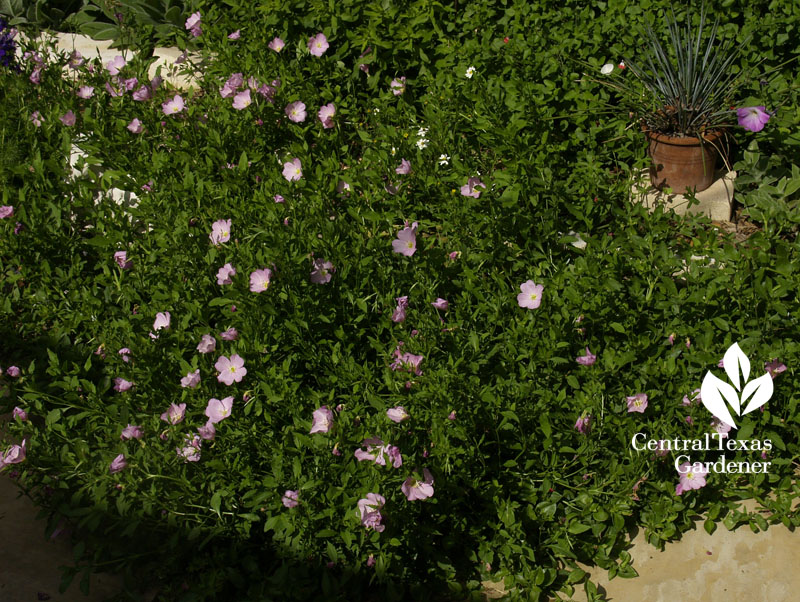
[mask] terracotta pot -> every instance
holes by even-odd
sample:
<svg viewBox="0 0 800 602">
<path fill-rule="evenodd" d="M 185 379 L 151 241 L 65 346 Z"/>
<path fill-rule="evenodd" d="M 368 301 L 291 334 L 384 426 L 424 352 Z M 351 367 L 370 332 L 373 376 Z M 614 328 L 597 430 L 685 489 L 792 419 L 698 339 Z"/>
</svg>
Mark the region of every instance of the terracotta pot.
<svg viewBox="0 0 800 602">
<path fill-rule="evenodd" d="M 648 141 L 648 152 L 651 159 L 650 176 L 653 186 L 660 190 L 665 187 L 669 187 L 676 193 L 682 194 L 688 188 L 697 192 L 705 190 L 713 183 L 722 135 L 720 130 L 705 135 L 702 144 L 700 138 L 690 137 L 676 137 L 645 131 Z"/>
</svg>

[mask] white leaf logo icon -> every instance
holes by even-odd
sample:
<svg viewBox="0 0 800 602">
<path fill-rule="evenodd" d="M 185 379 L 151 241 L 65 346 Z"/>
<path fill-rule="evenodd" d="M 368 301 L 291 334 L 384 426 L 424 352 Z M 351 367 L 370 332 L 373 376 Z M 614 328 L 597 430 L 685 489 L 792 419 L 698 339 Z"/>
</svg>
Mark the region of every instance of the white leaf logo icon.
<svg viewBox="0 0 800 602">
<path fill-rule="evenodd" d="M 773 392 L 773 384 L 771 376 L 767 373 L 747 383 L 750 372 L 750 361 L 735 342 L 726 352 L 723 358 L 724 368 L 733 386 L 725 382 L 708 372 L 704 378 L 701 388 L 700 395 L 703 405 L 718 419 L 734 428 L 738 428 L 728 407 L 733 409 L 737 416 L 744 415 L 761 407 L 768 401 Z M 741 411 L 741 406 L 746 403 L 750 399 L 745 409 Z"/>
</svg>

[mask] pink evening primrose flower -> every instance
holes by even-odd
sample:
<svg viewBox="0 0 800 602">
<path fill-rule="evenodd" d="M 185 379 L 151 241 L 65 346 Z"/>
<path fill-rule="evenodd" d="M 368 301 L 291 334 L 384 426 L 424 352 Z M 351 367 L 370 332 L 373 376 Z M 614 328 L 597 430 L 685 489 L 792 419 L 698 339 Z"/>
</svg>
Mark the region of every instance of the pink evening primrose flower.
<svg viewBox="0 0 800 602">
<path fill-rule="evenodd" d="M 185 29 L 190 30 L 198 26 L 201 22 L 201 12 L 192 13 L 185 23 Z"/>
<path fill-rule="evenodd" d="M 587 346 L 585 349 L 585 355 L 576 358 L 576 362 L 582 365 L 586 366 L 590 366 L 594 364 L 596 360 L 596 355 L 591 353 Z"/>
<path fill-rule="evenodd" d="M 21 445 L 12 445 L 2 458 L 0 458 L 0 469 L 5 464 L 15 464 L 20 463 L 26 459 L 26 440 L 24 439 Z"/>
<path fill-rule="evenodd" d="M 727 438 L 730 431 L 732 427 L 731 426 L 715 417 L 710 424 L 713 430 L 719 434 L 721 438 Z"/>
<path fill-rule="evenodd" d="M 674 345 L 674 343 L 676 335 L 675 333 L 671 333 L 668 338 L 668 341 L 670 345 Z"/>
<path fill-rule="evenodd" d="M 121 69 L 124 68 L 127 63 L 123 57 L 117 54 L 114 59 L 106 63 L 105 66 L 108 71 L 110 75 L 114 76 L 118 75 Z"/>
<path fill-rule="evenodd" d="M 94 88 L 90 86 L 84 86 L 79 87 L 76 93 L 78 97 L 83 99 L 87 99 L 91 98 L 94 94 Z"/>
<path fill-rule="evenodd" d="M 242 110 L 248 107 L 252 102 L 251 93 L 249 88 L 244 91 L 239 93 L 234 96 L 233 104 L 233 108 L 238 110 Z"/>
<path fill-rule="evenodd" d="M 285 200 L 283 196 L 281 195 L 275 195 L 273 200 L 274 200 L 275 203 L 285 203 Z"/>
<path fill-rule="evenodd" d="M 333 414 L 331 410 L 326 406 L 322 406 L 313 412 L 312 423 L 310 434 L 319 433 L 325 433 L 329 432 L 332 426 Z"/>
<path fill-rule="evenodd" d="M 391 318 L 393 322 L 398 323 L 405 321 L 406 317 L 406 310 L 408 307 L 408 296 L 397 297 L 396 300 L 398 304 Z"/>
<path fill-rule="evenodd" d="M 676 488 L 676 495 L 680 495 L 684 492 L 695 489 L 698 489 L 706 485 L 706 477 L 708 473 L 701 465 L 697 466 L 693 466 L 688 462 L 684 462 L 678 469 L 680 476 L 680 481 Z"/>
<path fill-rule="evenodd" d="M 214 440 L 216 434 L 216 430 L 213 423 L 209 420 L 204 426 L 198 427 L 198 433 L 202 440 Z"/>
<path fill-rule="evenodd" d="M 401 405 L 387 410 L 387 415 L 393 422 L 397 423 L 401 423 L 405 421 L 410 419 L 410 416 Z"/>
<path fill-rule="evenodd" d="M 201 340 L 196 349 L 201 353 L 209 353 L 214 351 L 216 347 L 216 341 L 214 337 L 208 334 L 203 334 Z"/>
<path fill-rule="evenodd" d="M 230 396 L 220 400 L 211 397 L 204 414 L 209 418 L 210 423 L 215 424 L 230 416 L 233 404 L 234 398 Z"/>
<path fill-rule="evenodd" d="M 411 173 L 411 166 L 409 161 L 403 158 L 399 166 L 395 170 L 396 173 L 400 175 L 407 175 Z"/>
<path fill-rule="evenodd" d="M 6 374 L 12 378 L 16 378 L 20 376 L 21 372 L 20 368 L 16 366 L 12 365 L 13 366 L 9 366 L 6 370 Z"/>
<path fill-rule="evenodd" d="M 14 207 L 12 206 L 0 206 L 0 219 L 5 219 L 13 216 L 14 212 Z"/>
<path fill-rule="evenodd" d="M 132 97 L 134 101 L 141 102 L 149 101 L 152 97 L 152 89 L 149 87 L 144 85 L 133 92 Z"/>
<path fill-rule="evenodd" d="M 293 508 L 299 505 L 298 497 L 299 495 L 299 490 L 286 490 L 282 498 L 282 502 L 285 507 L 289 508 Z"/>
<path fill-rule="evenodd" d="M 30 118 L 31 122 L 33 123 L 35 127 L 41 127 L 42 123 L 41 119 L 41 115 L 39 111 L 33 111 L 35 112 L 31 113 Z"/>
<path fill-rule="evenodd" d="M 171 316 L 169 312 L 159 312 L 156 314 L 156 318 L 153 325 L 153 328 L 156 332 L 162 329 L 169 329 L 171 321 Z"/>
<path fill-rule="evenodd" d="M 131 389 L 133 385 L 133 383 L 124 379 L 120 377 L 114 379 L 115 384 L 114 385 L 114 390 L 118 392 L 123 392 L 127 391 Z"/>
<path fill-rule="evenodd" d="M 414 255 L 416 248 L 416 236 L 417 222 L 414 222 L 410 227 L 406 227 L 399 231 L 396 239 L 392 243 L 393 251 L 409 257 Z"/>
<path fill-rule="evenodd" d="M 238 332 L 235 327 L 231 327 L 226 330 L 220 333 L 220 337 L 225 341 L 235 341 L 238 337 Z M 233 306 L 231 311 L 235 311 L 235 306 Z"/>
<path fill-rule="evenodd" d="M 138 134 L 142 133 L 144 129 L 142 123 L 138 118 L 135 118 L 128 124 L 127 128 L 131 133 Z"/>
<path fill-rule="evenodd" d="M 773 380 L 778 374 L 786 371 L 787 368 L 785 364 L 781 363 L 776 358 L 770 362 L 765 363 L 765 369 L 770 375 Z"/>
<path fill-rule="evenodd" d="M 186 408 L 186 403 L 179 404 L 171 403 L 167 411 L 160 416 L 160 419 L 173 425 L 176 425 L 184 420 Z"/>
<path fill-rule="evenodd" d="M 432 302 L 432 306 L 438 310 L 445 311 L 449 309 L 449 302 L 446 300 L 441 298 L 437 298 L 436 301 Z"/>
<path fill-rule="evenodd" d="M 269 43 L 268 47 L 272 50 L 276 52 L 280 52 L 284 48 L 285 44 L 281 38 L 276 37 Z"/>
<path fill-rule="evenodd" d="M 233 40 L 239 40 L 240 38 L 240 30 L 237 29 L 237 30 L 228 35 L 228 39 Z"/>
<path fill-rule="evenodd" d="M 628 409 L 628 412 L 635 412 L 644 413 L 644 411 L 647 407 L 648 403 L 648 399 L 647 395 L 643 393 L 640 393 L 633 396 L 626 397 Z"/>
<path fill-rule="evenodd" d="M 137 440 L 142 438 L 144 433 L 140 426 L 128 424 L 121 432 L 120 439 L 124 440 L 137 439 Z"/>
<path fill-rule="evenodd" d="M 535 284 L 533 280 L 529 280 L 520 285 L 521 293 L 517 295 L 518 305 L 523 308 L 535 309 L 539 307 L 542 299 L 543 285 L 539 284 L 540 285 Z"/>
<path fill-rule="evenodd" d="M 322 259 L 313 259 L 313 269 L 310 275 L 311 282 L 317 284 L 327 284 L 332 278 L 332 272 L 336 271 L 331 261 L 326 261 Z"/>
<path fill-rule="evenodd" d="M 318 119 L 322 124 L 324 129 L 329 129 L 334 127 L 333 118 L 336 112 L 335 107 L 333 103 L 330 103 L 321 107 L 318 113 Z"/>
<path fill-rule="evenodd" d="M 745 129 L 754 132 L 758 132 L 762 130 L 771 117 L 771 113 L 767 112 L 764 106 L 741 108 L 737 110 L 738 125 Z"/>
<path fill-rule="evenodd" d="M 79 51 L 75 50 L 70 54 L 68 65 L 70 69 L 77 70 L 85 63 L 85 59 L 84 59 Z"/>
<path fill-rule="evenodd" d="M 390 88 L 393 94 L 397 96 L 403 94 L 406 88 L 406 79 L 403 75 L 402 77 L 393 79 L 390 83 Z"/>
<path fill-rule="evenodd" d="M 591 430 L 593 417 L 590 414 L 580 416 L 573 427 L 580 433 L 584 435 L 588 435 Z"/>
<path fill-rule="evenodd" d="M 123 454 L 118 454 L 111 463 L 109 467 L 109 471 L 112 475 L 123 470 L 123 469 L 127 467 L 127 462 Z"/>
<path fill-rule="evenodd" d="M 117 264 L 121 269 L 126 270 L 132 268 L 132 261 L 128 260 L 126 251 L 118 251 L 114 253 L 114 259 Z"/>
<path fill-rule="evenodd" d="M 125 363 L 129 363 L 130 362 L 130 358 L 131 350 L 128 348 L 123 348 L 119 349 L 118 353 L 122 358 L 122 359 Z"/>
<path fill-rule="evenodd" d="M 188 434 L 184 442 L 185 446 L 182 448 L 176 448 L 178 456 L 183 457 L 185 462 L 197 462 L 200 458 L 200 448 L 202 444 L 201 438 L 197 435 L 190 439 Z"/>
<path fill-rule="evenodd" d="M 27 412 L 19 407 L 15 407 L 13 410 L 12 414 L 12 418 L 17 419 L 15 418 L 19 418 L 21 421 L 25 421 L 28 419 Z"/>
<path fill-rule="evenodd" d="M 212 224 L 212 231 L 209 236 L 212 244 L 217 245 L 230 241 L 231 219 L 219 220 Z"/>
<path fill-rule="evenodd" d="M 302 170 L 301 163 L 299 158 L 295 158 L 291 161 L 284 163 L 283 168 L 283 177 L 288 181 L 296 181 L 302 179 Z"/>
<path fill-rule="evenodd" d="M 378 532 L 384 532 L 385 526 L 381 524 L 382 518 L 380 511 L 384 506 L 386 501 L 384 497 L 375 493 L 368 493 L 366 498 L 358 500 L 358 511 L 360 516 L 361 524 L 368 529 L 373 529 Z"/>
<path fill-rule="evenodd" d="M 433 486 L 434 480 L 429 470 L 425 467 L 423 470 L 423 480 L 421 481 L 412 477 L 408 477 L 401 486 L 401 490 L 406 496 L 409 501 L 422 500 L 434 496 L 434 490 Z"/>
<path fill-rule="evenodd" d="M 227 263 L 219 269 L 217 273 L 217 281 L 218 285 L 227 285 L 232 284 L 232 276 L 236 275 L 236 269 L 229 263 Z"/>
<path fill-rule="evenodd" d="M 480 191 L 475 188 L 479 186 L 485 189 L 486 187 L 481 181 L 478 177 L 471 177 L 468 179 L 468 183 L 461 187 L 460 191 L 462 195 L 474 198 L 479 198 L 482 191 Z"/>
<path fill-rule="evenodd" d="M 253 292 L 258 293 L 266 291 L 270 285 L 272 274 L 271 269 L 264 269 L 256 270 L 250 274 L 250 291 Z"/>
<path fill-rule="evenodd" d="M 68 110 L 64 115 L 59 118 L 63 125 L 70 127 L 75 125 L 76 121 L 76 116 L 72 110 Z"/>
<path fill-rule="evenodd" d="M 304 103 L 300 101 L 296 101 L 286 105 L 285 112 L 290 121 L 297 123 L 303 122 L 306 118 L 307 115 L 306 111 L 306 107 Z"/>
<path fill-rule="evenodd" d="M 230 386 L 235 382 L 240 382 L 247 373 L 247 369 L 244 366 L 244 360 L 238 354 L 234 354 L 229 358 L 225 356 L 220 356 L 216 362 L 215 367 L 219 372 L 218 381 Z"/>
<path fill-rule="evenodd" d="M 323 33 L 319 33 L 315 36 L 309 38 L 308 45 L 309 50 L 312 55 L 317 57 L 321 57 L 329 47 L 329 45 L 325 36 Z"/>
<path fill-rule="evenodd" d="M 179 113 L 184 110 L 185 107 L 184 102 L 181 96 L 176 94 L 172 99 L 162 103 L 162 110 L 165 115 L 173 115 Z"/>
<path fill-rule="evenodd" d="M 199 386 L 201 378 L 200 377 L 200 370 L 198 369 L 193 372 L 186 373 L 186 376 L 181 379 L 180 383 L 182 388 L 196 388 Z"/>
</svg>

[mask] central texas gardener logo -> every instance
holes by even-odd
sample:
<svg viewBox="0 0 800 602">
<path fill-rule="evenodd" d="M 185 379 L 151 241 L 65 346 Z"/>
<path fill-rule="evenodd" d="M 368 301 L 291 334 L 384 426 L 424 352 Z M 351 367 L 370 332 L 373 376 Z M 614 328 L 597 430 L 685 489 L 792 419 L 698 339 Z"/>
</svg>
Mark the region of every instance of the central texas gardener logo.
<svg viewBox="0 0 800 602">
<path fill-rule="evenodd" d="M 723 366 L 733 386 L 718 378 L 709 371 L 706 375 L 701 386 L 700 397 L 703 404 L 715 417 L 734 428 L 737 426 L 728 407 L 733 409 L 737 416 L 743 416 L 763 406 L 771 398 L 773 391 L 773 385 L 772 378 L 769 373 L 748 382 L 750 371 L 750 361 L 735 342 L 726 352 L 723 358 Z M 745 403 L 746 407 L 742 410 Z"/>
</svg>

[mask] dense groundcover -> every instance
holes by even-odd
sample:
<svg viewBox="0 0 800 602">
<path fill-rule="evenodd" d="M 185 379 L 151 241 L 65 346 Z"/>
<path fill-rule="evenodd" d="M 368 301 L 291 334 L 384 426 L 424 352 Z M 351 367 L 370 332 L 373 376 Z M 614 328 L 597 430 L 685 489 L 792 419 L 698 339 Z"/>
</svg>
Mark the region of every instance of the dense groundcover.
<svg viewBox="0 0 800 602">
<path fill-rule="evenodd" d="M 48 513 L 52 528 L 69 523 L 80 537 L 75 571 L 125 570 L 131 594 L 144 582 L 157 583 L 164 600 L 453 599 L 479 599 L 481 579 L 504 579 L 511 599 L 535 599 L 578 586 L 599 599 L 575 561 L 599 565 L 625 578 L 636 574 L 624 549 L 631 528 L 644 528 L 654 546 L 676 538 L 704 514 L 707 529 L 797 524 L 798 397 L 793 382 L 798 360 L 798 126 L 796 58 L 800 10 L 793 2 L 708 3 L 726 38 L 742 40 L 755 33 L 737 68 L 746 71 L 740 105 L 778 108 L 762 133 L 731 128 L 738 200 L 759 231 L 744 242 L 719 232 L 706 220 L 648 211 L 629 201 L 631 175 L 646 164 L 638 130 L 600 80 L 600 66 L 637 53 L 637 28 L 659 21 L 668 2 L 480 2 L 323 2 L 253 3 L 230 1 L 187 4 L 184 17 L 199 11 L 201 32 L 177 29 L 177 43 L 204 58 L 181 66 L 202 78 L 190 92 L 149 84 L 145 52 L 110 67 L 39 52 L 0 69 L 0 212 L 0 387 L 0 410 L 18 408 L 1 451 L 25 439 L 25 460 L 5 467 Z M 708 371 L 727 379 L 719 360 L 735 342 L 749 359 L 751 380 L 770 372 L 775 390 L 768 404 L 740 418 L 728 439 L 770 441 L 770 449 L 724 450 L 727 461 L 771 461 L 768 474 L 708 474 L 706 486 L 677 493 L 676 458 L 715 462 L 722 451 L 636 452 L 631 439 L 698 439 L 717 430 L 695 394 Z M 755 497 L 771 512 L 749 515 L 734 509 L 737 499 Z M 118 205 L 109 190 L 132 190 L 139 199 Z M 73 143 L 89 157 L 70 167 Z M 642 413 L 627 397 L 647 395 Z"/>
</svg>

